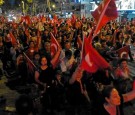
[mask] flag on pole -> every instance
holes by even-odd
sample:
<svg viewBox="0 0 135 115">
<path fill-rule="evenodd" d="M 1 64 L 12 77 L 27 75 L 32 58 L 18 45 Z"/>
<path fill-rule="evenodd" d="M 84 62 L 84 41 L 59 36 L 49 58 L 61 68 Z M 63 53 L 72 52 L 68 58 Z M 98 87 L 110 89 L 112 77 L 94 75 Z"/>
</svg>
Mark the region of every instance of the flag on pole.
<svg viewBox="0 0 135 115">
<path fill-rule="evenodd" d="M 118 16 L 117 8 L 115 2 L 115 0 L 103 0 L 103 1 L 94 12 L 91 13 L 95 20 L 97 24 L 96 29 L 95 29 L 93 38 L 97 35 L 100 29 L 104 26 L 105 26 L 105 24 L 112 20 L 116 19 Z"/>
<path fill-rule="evenodd" d="M 128 59 L 128 55 L 130 48 L 129 46 L 125 46 L 121 48 L 116 51 L 117 52 L 119 57 L 122 58 Z"/>
<path fill-rule="evenodd" d="M 91 73 L 95 73 L 98 69 L 105 69 L 109 67 L 109 63 L 95 50 L 90 42 L 91 39 L 89 35 L 89 38 L 85 38 L 84 41 L 85 39 L 84 44 L 84 50 L 82 56 L 81 67 L 82 69 L 87 71 Z"/>
<path fill-rule="evenodd" d="M 57 52 L 59 47 L 60 47 L 59 43 L 58 42 L 52 33 L 51 34 L 51 57 L 53 58 Z M 56 58 L 56 61 L 54 65 L 53 66 L 54 69 L 57 65 L 59 61 L 59 55 L 57 60 Z"/>
</svg>

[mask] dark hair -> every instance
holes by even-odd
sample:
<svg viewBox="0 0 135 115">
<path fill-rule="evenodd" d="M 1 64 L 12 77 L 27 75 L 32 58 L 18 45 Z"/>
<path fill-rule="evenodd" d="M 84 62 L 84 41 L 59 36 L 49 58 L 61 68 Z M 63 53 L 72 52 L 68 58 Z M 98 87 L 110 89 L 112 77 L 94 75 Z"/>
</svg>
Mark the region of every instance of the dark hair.
<svg viewBox="0 0 135 115">
<path fill-rule="evenodd" d="M 105 97 L 109 98 L 110 96 L 111 91 L 115 88 L 116 87 L 114 87 L 110 85 L 111 86 L 108 86 L 104 87 L 104 88 L 102 92 L 102 96 L 103 95 L 105 99 Z"/>
<path fill-rule="evenodd" d="M 70 50 L 66 50 L 65 53 L 65 57 L 71 57 L 72 55 L 72 51 Z"/>
<path fill-rule="evenodd" d="M 18 99 L 17 99 L 15 103 L 16 111 L 19 113 L 17 114 L 23 115 L 27 115 L 33 111 L 33 107 L 34 108 L 32 99 L 27 95 L 23 95 L 25 94 L 21 95 L 20 95 Z"/>
<path fill-rule="evenodd" d="M 119 60 L 119 64 L 120 64 L 124 61 L 128 62 L 126 61 L 128 60 L 123 58 Z"/>
</svg>

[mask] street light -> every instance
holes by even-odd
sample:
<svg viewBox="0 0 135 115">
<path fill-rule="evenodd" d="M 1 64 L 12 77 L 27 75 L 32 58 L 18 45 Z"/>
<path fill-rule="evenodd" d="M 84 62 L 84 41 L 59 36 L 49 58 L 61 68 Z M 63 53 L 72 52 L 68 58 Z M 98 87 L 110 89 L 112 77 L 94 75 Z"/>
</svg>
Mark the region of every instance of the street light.
<svg viewBox="0 0 135 115">
<path fill-rule="evenodd" d="M 0 5 L 1 5 L 5 2 L 3 0 L 0 0 Z"/>
<path fill-rule="evenodd" d="M 55 8 L 55 5 L 52 5 L 53 8 Z"/>
</svg>

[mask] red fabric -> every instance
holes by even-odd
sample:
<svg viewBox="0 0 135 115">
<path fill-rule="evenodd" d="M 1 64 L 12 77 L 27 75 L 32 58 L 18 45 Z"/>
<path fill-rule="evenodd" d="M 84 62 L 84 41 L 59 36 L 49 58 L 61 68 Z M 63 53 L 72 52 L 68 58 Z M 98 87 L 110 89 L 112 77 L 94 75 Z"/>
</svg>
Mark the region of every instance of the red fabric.
<svg viewBox="0 0 135 115">
<path fill-rule="evenodd" d="M 37 34 L 37 40 L 36 44 L 35 48 L 36 46 L 35 50 L 38 51 L 39 49 L 40 42 L 41 40 L 40 31 L 38 31 Z"/>
<path fill-rule="evenodd" d="M 51 56 L 53 57 L 56 53 L 58 49 L 59 45 L 53 34 L 51 32 Z"/>
<path fill-rule="evenodd" d="M 54 32 L 53 31 L 54 34 L 52 35 L 56 36 L 58 31 L 55 23 L 53 30 Z"/>
<path fill-rule="evenodd" d="M 120 58 L 126 58 L 127 59 L 128 58 L 128 54 L 130 49 L 129 50 L 129 46 L 125 46 L 117 50 L 117 52 Z"/>
<path fill-rule="evenodd" d="M 44 24 L 46 21 L 46 17 L 42 16 L 41 22 L 42 21 Z"/>
<path fill-rule="evenodd" d="M 81 68 L 91 73 L 95 73 L 98 69 L 104 69 L 109 67 L 108 61 L 107 63 L 106 60 L 94 49 L 92 45 L 89 41 L 90 41 L 90 36 L 89 38 L 85 38 L 84 43 L 84 50 L 82 55 L 83 55 L 82 57 Z"/>
<path fill-rule="evenodd" d="M 71 18 L 72 27 L 73 26 L 74 26 L 77 18 L 76 17 L 74 13 Z"/>
<path fill-rule="evenodd" d="M 59 44 L 51 32 L 51 57 L 53 58 L 57 52 L 58 51 L 58 47 L 60 47 Z M 55 68 L 59 61 L 59 56 L 58 58 L 53 66 L 53 68 Z"/>
<path fill-rule="evenodd" d="M 113 20 L 117 18 L 118 16 L 117 8 L 116 7 L 115 0 L 103 0 L 103 1 L 93 13 L 92 11 L 92 16 L 93 16 L 97 24 L 97 25 L 94 35 L 98 35 L 97 34 L 102 27 L 111 20 Z"/>
<path fill-rule="evenodd" d="M 28 26 L 29 25 L 31 24 L 31 20 L 29 15 L 25 16 L 25 22 Z"/>
<path fill-rule="evenodd" d="M 13 34 L 11 33 L 13 32 L 9 32 L 9 36 L 11 39 L 12 46 L 13 45 L 17 43 L 17 41 Z"/>
<path fill-rule="evenodd" d="M 133 90 L 135 90 L 135 79 L 133 82 Z"/>
<path fill-rule="evenodd" d="M 54 14 L 53 18 L 55 21 L 59 19 L 58 18 L 57 15 Z"/>
</svg>

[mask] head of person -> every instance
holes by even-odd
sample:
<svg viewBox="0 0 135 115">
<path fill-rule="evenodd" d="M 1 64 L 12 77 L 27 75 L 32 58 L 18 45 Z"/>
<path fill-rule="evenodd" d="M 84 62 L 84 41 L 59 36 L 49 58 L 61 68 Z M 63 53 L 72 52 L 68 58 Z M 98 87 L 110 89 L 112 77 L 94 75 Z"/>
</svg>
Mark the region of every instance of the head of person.
<svg viewBox="0 0 135 115">
<path fill-rule="evenodd" d="M 128 67 L 127 59 L 121 59 L 119 62 L 120 67 L 124 69 Z"/>
<path fill-rule="evenodd" d="M 24 95 L 20 95 L 18 99 L 16 100 L 15 104 L 16 110 L 19 115 L 26 115 L 30 114 L 33 110 L 33 108 L 34 108 L 32 99 L 28 96 L 23 94 Z"/>
<path fill-rule="evenodd" d="M 40 58 L 40 54 L 37 52 L 35 52 L 34 55 L 34 60 L 39 60 Z"/>
<path fill-rule="evenodd" d="M 72 55 L 72 51 L 70 50 L 66 50 L 65 52 L 65 56 L 69 61 L 71 59 Z"/>
<path fill-rule="evenodd" d="M 56 80 L 60 81 L 62 76 L 62 72 L 59 70 L 57 70 L 56 75 Z"/>
<path fill-rule="evenodd" d="M 48 65 L 48 61 L 46 57 L 44 56 L 43 55 L 40 59 L 40 62 L 41 66 L 45 66 Z"/>
<path fill-rule="evenodd" d="M 106 48 L 107 47 L 106 40 L 102 40 L 101 43 L 102 48 Z"/>
<path fill-rule="evenodd" d="M 24 62 L 25 62 L 25 58 L 23 54 L 20 54 L 17 58 L 17 63 L 16 61 L 17 65 L 18 65 Z"/>
<path fill-rule="evenodd" d="M 71 43 L 68 41 L 66 41 L 65 45 L 65 49 L 68 50 L 71 48 Z"/>
<path fill-rule="evenodd" d="M 35 46 L 34 41 L 30 41 L 29 44 L 29 48 L 34 48 Z"/>
<path fill-rule="evenodd" d="M 44 45 L 44 49 L 45 47 L 46 52 L 50 52 L 50 48 L 51 46 L 49 42 L 45 42 Z"/>
<path fill-rule="evenodd" d="M 119 93 L 118 93 L 117 89 L 112 86 L 107 86 L 103 89 L 102 93 L 104 97 L 106 103 L 113 105 L 117 105 L 115 106 L 120 105 L 121 102 Z"/>
</svg>

